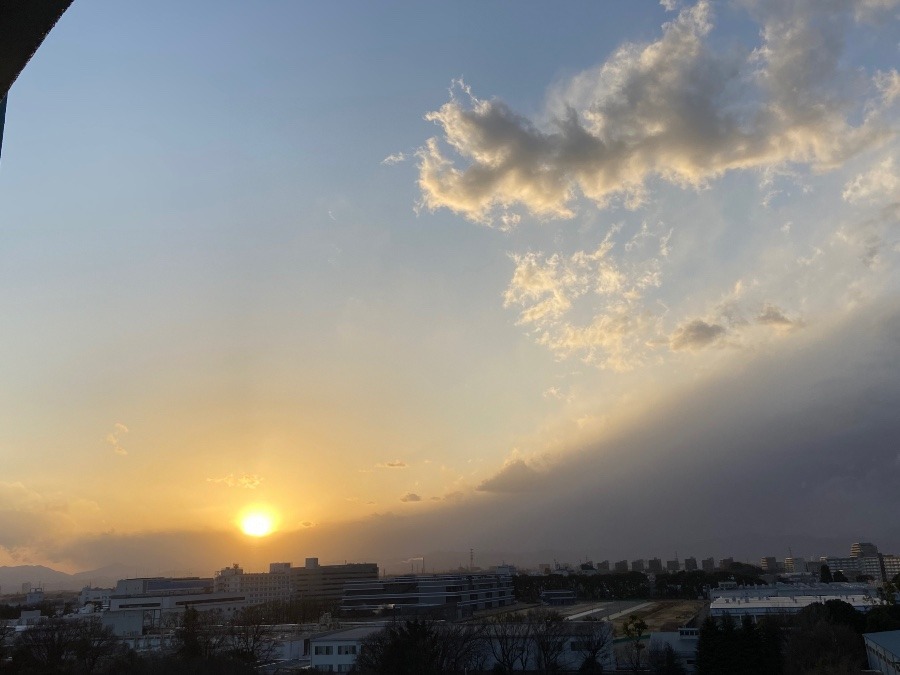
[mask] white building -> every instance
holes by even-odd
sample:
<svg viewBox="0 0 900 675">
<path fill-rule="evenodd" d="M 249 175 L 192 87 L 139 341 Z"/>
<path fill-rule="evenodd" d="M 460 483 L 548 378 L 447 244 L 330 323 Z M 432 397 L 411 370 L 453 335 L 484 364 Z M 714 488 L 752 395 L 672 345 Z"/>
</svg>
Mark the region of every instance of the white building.
<svg viewBox="0 0 900 675">
<path fill-rule="evenodd" d="M 863 634 L 867 653 L 869 668 L 884 675 L 900 675 L 900 630 Z"/>
<path fill-rule="evenodd" d="M 822 603 L 832 600 L 840 600 L 851 605 L 858 611 L 865 613 L 882 601 L 867 595 L 796 595 L 794 596 L 748 597 L 729 598 L 725 597 L 719 597 L 712 601 L 709 612 L 711 616 L 719 620 L 727 614 L 739 622 L 743 616 L 749 616 L 755 621 L 768 615 L 794 614 L 815 603 Z"/>
</svg>

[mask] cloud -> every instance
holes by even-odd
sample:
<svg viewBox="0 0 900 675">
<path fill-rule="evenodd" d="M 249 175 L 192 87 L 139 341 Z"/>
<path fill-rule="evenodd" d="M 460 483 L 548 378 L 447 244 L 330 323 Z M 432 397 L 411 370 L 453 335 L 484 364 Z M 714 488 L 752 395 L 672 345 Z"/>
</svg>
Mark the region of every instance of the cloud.
<svg viewBox="0 0 900 675">
<path fill-rule="evenodd" d="M 798 324 L 797 322 L 787 317 L 783 311 L 775 305 L 770 304 L 766 304 L 760 312 L 755 318 L 757 323 L 778 327 L 792 327 Z"/>
<path fill-rule="evenodd" d="M 404 469 L 409 467 L 405 462 L 398 460 L 394 461 L 375 464 L 376 468 L 397 469 Z"/>
<path fill-rule="evenodd" d="M 521 459 L 513 459 L 505 464 L 503 468 L 492 477 L 485 480 L 476 487 L 477 491 L 500 493 L 516 493 L 533 491 L 538 485 L 540 474 L 528 465 Z"/>
<path fill-rule="evenodd" d="M 408 156 L 402 152 L 398 152 L 389 155 L 382 160 L 381 163 L 383 165 L 393 165 L 404 162 L 408 159 Z"/>
<path fill-rule="evenodd" d="M 503 101 L 477 99 L 465 83 L 455 82 L 449 102 L 425 116 L 441 130 L 417 151 L 422 206 L 432 210 L 447 208 L 475 222 L 490 224 L 518 204 L 540 218 L 571 218 L 574 200 L 580 195 L 603 208 L 618 199 L 632 208 L 645 202 L 651 178 L 684 187 L 701 187 L 729 171 L 766 168 L 791 163 L 826 171 L 890 134 L 881 113 L 894 92 L 894 80 L 880 73 L 876 79 L 841 67 L 842 31 L 853 18 L 853 3 L 846 0 L 824 4 L 808 0 L 754 5 L 761 25 L 761 41 L 751 53 L 716 51 L 709 42 L 714 23 L 710 2 L 701 0 L 664 25 L 659 39 L 648 44 L 625 43 L 599 66 L 577 75 L 555 90 L 548 102 L 549 123 L 540 124 L 514 112 Z"/>
<path fill-rule="evenodd" d="M 244 473 L 238 476 L 231 473 L 219 478 L 207 478 L 206 481 L 212 483 L 222 484 L 230 488 L 235 487 L 249 489 L 254 489 L 258 487 L 264 479 L 260 475 Z"/>
<path fill-rule="evenodd" d="M 701 349 L 715 344 L 726 332 L 725 327 L 714 323 L 708 323 L 701 319 L 694 319 L 679 327 L 671 336 L 669 346 L 673 351 Z"/>
<path fill-rule="evenodd" d="M 121 456 L 126 456 L 128 453 L 126 449 L 122 446 L 121 441 L 122 437 L 126 435 L 129 431 L 126 425 L 118 422 L 114 424 L 113 429 L 106 437 L 106 441 L 112 448 L 114 453 Z"/>
<path fill-rule="evenodd" d="M 399 501 L 406 503 L 414 502 L 418 502 L 422 501 L 422 497 L 415 493 L 410 492 L 401 497 Z"/>
<path fill-rule="evenodd" d="M 561 357 L 580 355 L 586 362 L 616 370 L 627 370 L 642 360 L 648 338 L 659 330 L 656 318 L 645 309 L 646 295 L 661 285 L 664 260 L 668 253 L 672 231 L 660 223 L 652 228 L 643 223 L 639 232 L 627 240 L 618 259 L 614 255 L 621 226 L 612 226 L 596 248 L 590 251 L 580 250 L 568 256 L 535 252 L 511 255 L 516 268 L 504 295 L 504 306 L 519 308 L 519 325 L 525 326 L 537 340 Z"/>
<path fill-rule="evenodd" d="M 310 528 L 315 527 L 315 523 L 314 523 L 310 521 L 304 521 L 300 524 L 302 528 Z"/>
<path fill-rule="evenodd" d="M 900 199 L 900 176 L 895 172 L 893 156 L 888 156 L 880 163 L 867 172 L 859 174 L 845 185 L 842 196 L 845 201 L 852 203 L 881 201 L 887 199 Z"/>
</svg>

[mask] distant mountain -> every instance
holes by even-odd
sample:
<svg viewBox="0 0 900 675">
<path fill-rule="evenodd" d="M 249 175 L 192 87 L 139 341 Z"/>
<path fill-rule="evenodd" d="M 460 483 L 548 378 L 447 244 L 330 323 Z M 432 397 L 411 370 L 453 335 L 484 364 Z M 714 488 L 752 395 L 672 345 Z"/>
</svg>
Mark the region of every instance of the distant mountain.
<svg viewBox="0 0 900 675">
<path fill-rule="evenodd" d="M 66 590 L 77 591 L 88 585 L 95 587 L 114 587 L 119 579 L 137 576 L 140 571 L 135 567 L 119 564 L 112 564 L 98 569 L 70 574 L 40 565 L 0 566 L 0 594 L 13 594 L 21 592 L 23 584 L 27 583 L 32 587 L 41 587 L 46 591 L 55 591 Z"/>
</svg>

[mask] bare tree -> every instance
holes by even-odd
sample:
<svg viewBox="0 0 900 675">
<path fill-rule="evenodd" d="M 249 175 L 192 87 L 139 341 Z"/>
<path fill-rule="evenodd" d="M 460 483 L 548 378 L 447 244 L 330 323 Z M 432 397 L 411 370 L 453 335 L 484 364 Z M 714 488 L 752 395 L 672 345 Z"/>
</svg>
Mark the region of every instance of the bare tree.
<svg viewBox="0 0 900 675">
<path fill-rule="evenodd" d="M 464 623 L 441 624 L 439 632 L 440 638 L 439 644 L 441 669 L 446 672 L 460 672 L 476 670 L 483 670 L 488 653 L 488 647 L 485 626 L 478 624 Z"/>
<path fill-rule="evenodd" d="M 486 636 L 489 642 L 491 652 L 498 665 L 507 673 L 525 670 L 528 664 L 532 631 L 532 624 L 514 615 L 505 614 L 496 617 L 486 625 Z"/>
<path fill-rule="evenodd" d="M 248 663 L 253 664 L 268 660 L 278 645 L 272 632 L 271 627 L 266 621 L 266 613 L 262 607 L 247 607 L 238 612 L 229 623 L 228 630 L 228 651 L 236 658 Z"/>
<path fill-rule="evenodd" d="M 545 609 L 538 609 L 527 612 L 526 619 L 530 626 L 531 640 L 535 663 L 539 671 L 544 674 L 555 673 L 560 670 L 560 659 L 565 650 L 567 644 L 569 631 L 563 616 L 557 612 Z"/>
<path fill-rule="evenodd" d="M 39 672 L 74 672 L 90 674 L 102 669 L 105 663 L 126 651 L 109 627 L 102 626 L 100 620 L 93 617 L 89 619 L 51 619 L 40 623 L 21 633 L 17 639 L 13 655 L 13 662 L 24 669 Z"/>
<path fill-rule="evenodd" d="M 602 665 L 612 642 L 613 631 L 610 623 L 589 617 L 587 620 L 572 624 L 577 637 L 573 644 L 573 648 L 578 651 L 582 659 L 580 666 L 580 672 L 593 673 L 601 673 L 603 669 Z"/>
</svg>

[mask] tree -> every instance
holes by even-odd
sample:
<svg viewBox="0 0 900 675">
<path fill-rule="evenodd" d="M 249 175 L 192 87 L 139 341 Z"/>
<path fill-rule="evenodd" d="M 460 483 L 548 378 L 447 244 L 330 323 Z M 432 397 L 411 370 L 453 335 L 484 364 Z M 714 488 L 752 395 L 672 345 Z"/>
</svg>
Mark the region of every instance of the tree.
<svg viewBox="0 0 900 675">
<path fill-rule="evenodd" d="M 375 634 L 363 642 L 362 648 L 356 662 L 356 669 L 365 672 L 377 673 L 381 675 L 435 675 L 442 672 L 441 660 L 440 637 L 433 623 L 416 619 L 394 624 Z"/>
<path fill-rule="evenodd" d="M 656 646 L 651 647 L 648 653 L 648 661 L 651 673 L 655 675 L 686 675 L 686 670 L 680 658 L 671 645 L 666 644 L 662 647 Z"/>
<path fill-rule="evenodd" d="M 486 635 L 491 653 L 496 662 L 499 672 L 510 673 L 519 670 L 525 670 L 528 662 L 529 650 L 531 639 L 531 624 L 522 621 L 520 617 L 509 614 L 501 614 L 493 619 L 486 627 Z"/>
<path fill-rule="evenodd" d="M 209 659 L 215 657 L 223 652 L 228 637 L 226 628 L 222 624 L 221 615 L 218 611 L 200 612 L 193 607 L 187 606 L 180 619 L 180 625 L 174 632 L 176 652 L 184 661 L 191 661 Z"/>
<path fill-rule="evenodd" d="M 603 662 L 612 640 L 612 628 L 610 623 L 589 618 L 588 620 L 573 625 L 578 637 L 573 643 L 573 649 L 579 652 L 582 658 L 579 671 L 583 673 L 603 673 Z"/>
<path fill-rule="evenodd" d="M 820 583 L 832 583 L 834 579 L 833 578 L 830 568 L 827 564 L 823 564 L 820 568 Z"/>
<path fill-rule="evenodd" d="M 625 635 L 629 640 L 629 645 L 626 651 L 626 656 L 629 665 L 634 672 L 638 672 L 642 667 L 642 651 L 647 647 L 643 643 L 643 636 L 648 627 L 646 623 L 636 615 L 632 614 L 623 624 L 623 631 Z"/>
<path fill-rule="evenodd" d="M 845 574 L 840 569 L 834 573 L 832 578 L 834 582 L 838 582 L 845 583 L 849 581 Z"/>
<path fill-rule="evenodd" d="M 257 606 L 242 608 L 229 623 L 228 632 L 228 651 L 236 658 L 247 663 L 254 664 L 268 660 L 271 656 L 278 644 L 266 620 L 266 613 L 264 608 Z"/>
<path fill-rule="evenodd" d="M 529 611 L 526 616 L 526 620 L 530 624 L 535 660 L 539 672 L 544 674 L 555 673 L 560 670 L 560 658 L 565 650 L 567 642 L 567 627 L 564 618 L 557 612 L 543 609 Z"/>
<path fill-rule="evenodd" d="M 12 656 L 13 669 L 26 673 L 81 673 L 88 674 L 101 672 L 117 658 L 123 656 L 127 649 L 123 648 L 109 627 L 104 627 L 96 617 L 88 619 L 50 619 L 33 626 L 19 635 Z"/>
</svg>

